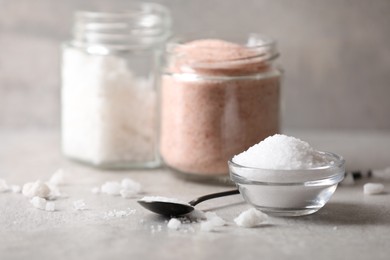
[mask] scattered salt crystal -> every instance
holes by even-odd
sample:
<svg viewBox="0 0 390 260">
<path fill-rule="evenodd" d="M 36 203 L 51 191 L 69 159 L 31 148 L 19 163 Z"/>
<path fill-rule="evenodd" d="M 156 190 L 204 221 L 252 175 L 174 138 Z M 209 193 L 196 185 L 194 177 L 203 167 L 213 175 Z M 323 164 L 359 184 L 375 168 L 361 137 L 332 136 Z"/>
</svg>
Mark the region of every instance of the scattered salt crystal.
<svg viewBox="0 0 390 260">
<path fill-rule="evenodd" d="M 84 200 L 77 200 L 73 202 L 74 209 L 77 210 L 85 210 L 87 209 Z"/>
<path fill-rule="evenodd" d="M 352 174 L 346 174 L 346 175 L 342 182 L 341 183 L 342 185 L 346 185 L 349 186 L 354 185 L 355 182 Z"/>
<path fill-rule="evenodd" d="M 201 225 L 201 230 L 210 232 L 211 231 L 215 231 L 216 228 L 219 227 L 226 225 L 226 221 L 224 220 L 220 217 L 214 212 L 206 212 L 205 214 L 207 221 L 202 222 Z"/>
<path fill-rule="evenodd" d="M 129 208 L 125 210 L 114 210 L 116 209 L 106 212 L 103 217 L 105 219 L 115 218 L 119 218 L 126 217 L 132 215 L 136 213 L 136 210 L 134 209 Z"/>
<path fill-rule="evenodd" d="M 187 217 L 193 221 L 198 222 L 198 221 L 206 219 L 206 216 L 204 212 L 200 210 L 194 209 L 193 211 L 186 215 L 186 217 Z"/>
<path fill-rule="evenodd" d="M 126 178 L 121 181 L 121 186 L 120 195 L 124 198 L 129 198 L 133 197 L 138 194 L 141 190 L 141 185 L 131 179 L 127 178 Z"/>
<path fill-rule="evenodd" d="M 112 195 L 117 196 L 115 195 L 120 195 L 121 185 L 119 182 L 114 181 L 110 181 L 105 183 L 101 186 L 101 192 L 104 193 L 109 194 L 107 195 Z"/>
<path fill-rule="evenodd" d="M 50 191 L 49 196 L 48 194 L 48 198 L 53 199 L 55 199 L 66 196 L 60 192 L 59 188 L 55 185 L 49 182 L 46 183 L 46 184 L 48 187 Z"/>
<path fill-rule="evenodd" d="M 124 198 L 131 198 L 135 196 L 136 194 L 137 196 L 137 192 L 133 191 L 135 190 L 121 189 L 120 191 L 120 195 Z"/>
<path fill-rule="evenodd" d="M 170 229 L 177 230 L 179 229 L 181 225 L 181 221 L 179 219 L 175 218 L 171 218 L 168 223 L 167 226 Z"/>
<path fill-rule="evenodd" d="M 50 184 L 57 186 L 61 185 L 65 183 L 65 175 L 63 169 L 58 169 L 51 177 L 49 181 Z"/>
<path fill-rule="evenodd" d="M 46 199 L 36 196 L 35 196 L 30 200 L 32 201 L 30 201 L 32 205 L 36 208 L 43 210 L 47 209 L 46 208 Z"/>
<path fill-rule="evenodd" d="M 0 179 L 0 193 L 3 192 L 7 192 L 9 189 L 9 187 L 6 181 L 2 179 Z"/>
<path fill-rule="evenodd" d="M 327 165 L 331 163 L 326 157 L 311 147 L 308 143 L 296 138 L 280 134 L 276 134 L 265 139 L 259 143 L 251 147 L 247 150 L 233 157 L 233 162 L 249 167 L 269 169 L 306 169 L 323 166 Z"/>
<path fill-rule="evenodd" d="M 235 223 L 239 226 L 249 228 L 255 227 L 261 224 L 265 223 L 265 222 L 268 218 L 268 216 L 254 208 L 251 208 L 241 213 L 238 217 L 234 219 Z"/>
<path fill-rule="evenodd" d="M 384 185 L 380 183 L 366 183 L 363 188 L 364 192 L 364 194 L 371 195 L 383 193 L 384 189 Z"/>
<path fill-rule="evenodd" d="M 141 190 L 141 185 L 138 183 L 128 178 L 124 178 L 121 182 L 112 181 L 104 183 L 101 187 L 100 191 L 109 195 L 113 195 L 115 196 L 120 195 L 125 198 L 128 198 L 133 197 L 138 194 Z M 97 194 L 97 189 L 96 192 Z"/>
<path fill-rule="evenodd" d="M 45 208 L 46 211 L 55 211 L 55 203 L 53 202 L 47 202 Z"/>
<path fill-rule="evenodd" d="M 21 186 L 17 185 L 11 185 L 11 191 L 14 193 L 20 193 L 21 191 Z"/>
<path fill-rule="evenodd" d="M 127 178 L 126 178 L 121 181 L 121 186 L 123 189 L 135 191 L 133 192 L 138 193 L 141 191 L 141 184 L 138 183 L 131 179 Z"/>
<path fill-rule="evenodd" d="M 38 180 L 35 182 L 27 183 L 23 185 L 23 187 L 22 192 L 24 196 L 29 197 L 31 198 L 36 196 L 38 197 L 45 198 L 49 197 L 50 193 L 50 189 L 47 184 L 44 183 L 39 180 Z"/>
<path fill-rule="evenodd" d="M 91 191 L 93 194 L 97 194 L 101 192 L 100 189 L 100 187 L 93 187 L 91 190 Z"/>
</svg>

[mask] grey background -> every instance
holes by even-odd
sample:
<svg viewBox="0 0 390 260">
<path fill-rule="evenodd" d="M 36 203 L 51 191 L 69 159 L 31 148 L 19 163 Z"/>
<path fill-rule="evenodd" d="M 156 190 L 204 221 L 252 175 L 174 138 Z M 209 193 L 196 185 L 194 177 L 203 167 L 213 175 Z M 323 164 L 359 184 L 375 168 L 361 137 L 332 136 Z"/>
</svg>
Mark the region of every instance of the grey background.
<svg viewBox="0 0 390 260">
<path fill-rule="evenodd" d="M 163 3 L 171 9 L 175 23 L 174 32 L 179 35 L 185 34 L 194 37 L 201 37 L 208 32 L 213 31 L 222 36 L 234 36 L 241 33 L 256 32 L 270 35 L 278 40 L 282 56 L 280 60 L 285 70 L 283 105 L 283 124 L 284 128 L 329 129 L 390 129 L 390 0 L 331 0 L 327 1 L 321 0 L 245 0 L 160 0 L 155 2 Z M 72 14 L 77 9 L 111 10 L 124 8 L 132 1 L 118 0 L 105 1 L 101 0 L 91 1 L 74 0 L 68 1 L 38 0 L 0 0 L 0 128 L 29 128 L 33 127 L 58 128 L 60 108 L 59 99 L 60 81 L 59 77 L 60 55 L 60 43 L 69 37 Z"/>
</svg>

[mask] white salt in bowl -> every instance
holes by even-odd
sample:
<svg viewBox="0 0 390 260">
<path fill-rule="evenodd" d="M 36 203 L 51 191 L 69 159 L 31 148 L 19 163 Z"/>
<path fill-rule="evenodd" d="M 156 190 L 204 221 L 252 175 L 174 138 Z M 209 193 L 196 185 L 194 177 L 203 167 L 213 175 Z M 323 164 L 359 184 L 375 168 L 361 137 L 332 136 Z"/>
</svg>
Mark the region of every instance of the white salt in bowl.
<svg viewBox="0 0 390 260">
<path fill-rule="evenodd" d="M 345 161 L 342 157 L 332 153 L 326 152 L 319 152 L 326 158 L 329 163 L 323 166 L 309 169 L 279 170 L 248 167 L 234 163 L 232 160 L 228 161 L 231 180 L 236 183 L 245 201 L 265 213 L 276 216 L 300 216 L 315 213 L 327 203 L 335 191 L 339 182 L 343 180 L 345 173 Z"/>
</svg>

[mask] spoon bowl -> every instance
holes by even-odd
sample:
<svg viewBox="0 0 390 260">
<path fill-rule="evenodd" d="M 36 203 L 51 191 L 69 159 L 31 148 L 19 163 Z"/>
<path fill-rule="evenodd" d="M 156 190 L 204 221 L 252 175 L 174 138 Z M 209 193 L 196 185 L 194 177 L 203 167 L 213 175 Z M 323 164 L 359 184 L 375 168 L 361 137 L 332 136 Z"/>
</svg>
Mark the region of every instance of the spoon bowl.
<svg viewBox="0 0 390 260">
<path fill-rule="evenodd" d="M 139 200 L 138 199 L 138 203 L 143 207 L 157 214 L 169 217 L 181 216 L 187 214 L 191 212 L 195 209 L 194 206 L 206 200 L 230 195 L 239 194 L 238 188 L 233 190 L 227 191 L 205 195 L 195 199 L 189 202 L 190 203 L 181 202 L 176 199 L 167 198 L 159 197 L 146 197 Z"/>
</svg>

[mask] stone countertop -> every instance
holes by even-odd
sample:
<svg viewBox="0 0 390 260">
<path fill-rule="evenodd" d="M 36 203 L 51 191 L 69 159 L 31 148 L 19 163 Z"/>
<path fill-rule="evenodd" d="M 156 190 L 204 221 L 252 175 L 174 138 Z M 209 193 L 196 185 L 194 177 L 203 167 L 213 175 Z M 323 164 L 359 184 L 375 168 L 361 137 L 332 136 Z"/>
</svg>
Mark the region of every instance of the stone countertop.
<svg viewBox="0 0 390 260">
<path fill-rule="evenodd" d="M 91 189 L 108 181 L 119 181 L 127 176 L 142 184 L 145 195 L 158 195 L 189 200 L 204 194 L 221 191 L 232 188 L 188 182 L 175 177 L 168 170 L 162 169 L 146 171 L 99 171 L 64 159 L 60 153 L 58 132 L 37 130 L 12 131 L 2 129 L 0 133 L 0 178 L 11 184 L 22 184 L 39 179 L 46 180 L 60 167 L 67 173 L 67 183 L 59 188 L 69 196 L 55 201 L 57 209 L 54 213 L 35 209 L 23 195 L 14 193 L 0 193 L 0 259 L 171 259 L 340 259 L 389 259 L 390 253 L 389 241 L 390 233 L 390 176 L 384 175 L 358 181 L 352 186 L 339 186 L 329 203 L 318 212 L 310 216 L 291 218 L 269 218 L 268 225 L 250 229 L 237 227 L 232 220 L 241 212 L 249 208 L 238 195 L 203 202 L 197 207 L 202 210 L 212 210 L 227 221 L 228 225 L 220 228 L 215 232 L 200 231 L 200 224 L 184 224 L 178 231 L 168 229 L 165 219 L 146 211 L 137 204 L 135 199 L 127 199 L 100 194 L 92 194 Z M 390 132 L 325 132 L 291 131 L 287 133 L 308 141 L 316 148 L 341 154 L 346 158 L 348 170 L 382 169 L 390 165 Z M 384 182 L 386 192 L 380 195 L 370 196 L 364 195 L 362 187 L 365 182 Z M 73 211 L 73 201 L 83 199 L 89 209 L 82 211 Z M 115 210 L 125 210 L 129 216 L 117 217 L 108 214 Z"/>
</svg>

